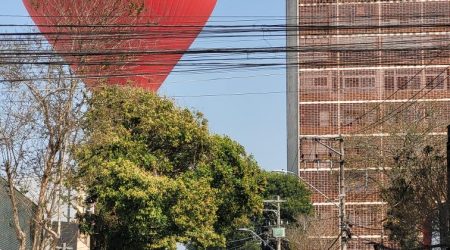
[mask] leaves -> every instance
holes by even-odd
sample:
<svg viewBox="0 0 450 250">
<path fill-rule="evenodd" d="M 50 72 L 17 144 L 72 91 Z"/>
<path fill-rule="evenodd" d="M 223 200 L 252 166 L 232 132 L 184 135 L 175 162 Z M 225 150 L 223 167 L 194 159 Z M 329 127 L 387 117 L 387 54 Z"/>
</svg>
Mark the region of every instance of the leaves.
<svg viewBox="0 0 450 250">
<path fill-rule="evenodd" d="M 296 176 L 264 171 L 262 180 L 264 181 L 263 197 L 266 199 L 273 199 L 278 195 L 287 202 L 281 203 L 281 220 L 285 223 L 289 223 L 282 225 L 292 231 L 297 225 L 297 218 L 302 215 L 309 215 L 312 211 L 313 208 L 310 202 L 310 197 L 311 193 L 305 186 Z M 251 221 L 246 227 L 251 229 L 259 235 L 269 241 L 267 237 L 271 234 L 270 229 L 276 222 L 276 217 L 274 212 L 266 212 L 264 213 L 254 214 Z M 248 238 L 248 233 L 243 234 L 242 232 L 230 232 L 227 248 L 239 247 L 246 242 L 241 240 L 246 238 Z M 260 245 L 249 240 L 244 247 L 246 249 L 261 249 Z M 273 209 L 275 208 L 266 206 L 266 209 Z"/>
<path fill-rule="evenodd" d="M 310 202 L 310 197 L 311 193 L 302 182 L 300 182 L 296 176 L 278 173 L 273 173 L 267 172 L 265 173 L 267 180 L 267 185 L 264 193 L 264 197 L 271 200 L 274 196 L 278 195 L 287 201 L 281 207 L 281 218 L 284 220 L 292 223 L 297 221 L 296 219 L 299 215 L 303 214 L 307 214 L 311 213 L 313 208 Z"/>
<path fill-rule="evenodd" d="M 262 211 L 262 194 L 264 186 L 264 179 L 255 160 L 247 155 L 243 147 L 229 138 L 210 134 L 205 120 L 201 114 L 176 107 L 172 101 L 138 89 L 111 87 L 107 87 L 94 91 L 84 123 L 86 139 L 77 150 L 77 160 L 80 167 L 79 180 L 86 185 L 89 196 L 87 200 L 96 205 L 96 214 L 80 216 L 85 230 L 97 238 L 98 246 L 121 249 L 147 248 L 152 249 L 174 249 L 177 242 L 189 244 L 197 249 L 225 246 L 225 238 L 237 228 L 250 223 L 250 218 Z"/>
<path fill-rule="evenodd" d="M 442 179 L 446 174 L 446 158 L 443 149 L 445 144 L 441 140 L 427 136 L 416 136 L 416 138 L 407 137 L 402 148 L 398 149 L 397 154 L 393 155 L 394 160 L 389 174 L 390 180 L 390 184 L 382 190 L 382 195 L 388 204 L 388 213 L 385 228 L 389 229 L 391 238 L 405 248 L 416 247 L 420 245 L 417 241 L 417 235 L 423 232 L 424 223 L 431 223 L 435 225 L 435 228 L 446 231 L 445 225 L 439 225 L 441 219 L 446 216 L 438 211 L 444 206 L 446 198 L 446 184 Z"/>
<path fill-rule="evenodd" d="M 189 110 L 176 108 L 170 100 L 160 98 L 156 95 L 139 90 L 112 88 L 105 91 L 97 91 L 90 103 L 90 110 L 86 122 L 87 131 L 94 154 L 110 154 L 103 157 L 108 158 L 122 156 L 132 160 L 139 165 L 155 173 L 172 176 L 187 170 L 198 162 L 205 153 L 208 147 L 208 129 L 205 121 L 200 114 L 192 114 Z"/>
</svg>

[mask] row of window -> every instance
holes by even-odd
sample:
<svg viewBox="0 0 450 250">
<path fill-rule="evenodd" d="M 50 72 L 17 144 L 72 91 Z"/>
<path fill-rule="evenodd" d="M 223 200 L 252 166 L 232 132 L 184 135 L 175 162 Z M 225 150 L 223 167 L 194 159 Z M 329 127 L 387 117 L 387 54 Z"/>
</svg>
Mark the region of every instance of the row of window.
<svg viewBox="0 0 450 250">
<path fill-rule="evenodd" d="M 341 126 L 351 126 L 369 124 L 375 122 L 377 117 L 377 113 L 375 112 L 369 113 L 365 115 L 363 111 L 354 109 L 355 110 L 343 110 L 341 116 Z M 317 127 L 321 127 L 321 128 L 333 126 L 333 127 L 337 125 L 337 118 L 335 114 L 330 111 L 326 110 L 322 110 L 317 113 L 318 117 L 310 117 L 311 121 L 305 121 L 304 120 L 305 124 L 311 123 L 309 124 Z"/>
<path fill-rule="evenodd" d="M 388 90 L 397 90 L 395 89 L 404 90 L 410 89 L 413 90 L 417 90 L 422 88 L 421 83 L 421 78 L 419 77 L 400 76 L 396 77 L 392 76 L 385 76 L 385 89 Z M 425 89 L 444 89 L 447 81 L 447 77 L 440 75 L 434 76 L 436 75 L 426 75 L 425 78 Z"/>
<path fill-rule="evenodd" d="M 330 128 L 338 126 L 338 116 L 340 113 L 340 123 L 343 128 L 348 128 L 356 126 L 364 126 L 375 123 L 381 116 L 378 110 L 373 110 L 368 107 L 364 108 L 347 106 L 342 108 L 338 115 L 337 108 L 317 110 L 303 109 L 301 113 L 301 127 L 320 128 Z M 400 113 L 391 116 L 387 123 L 415 122 L 428 119 L 432 120 L 437 118 L 442 119 L 448 119 L 450 116 L 450 106 L 446 104 L 437 105 L 432 103 L 428 103 L 421 106 L 417 105 L 412 106 Z M 397 110 L 399 105 L 393 105 L 391 106 L 387 106 L 383 109 L 385 114 L 391 114 Z"/>
<path fill-rule="evenodd" d="M 420 41 L 412 41 L 404 40 L 402 46 L 416 46 L 416 49 L 401 48 L 374 49 L 371 51 L 360 51 L 353 51 L 331 52 L 333 45 L 328 45 L 322 49 L 318 46 L 317 50 L 323 49 L 319 52 L 300 52 L 300 59 L 301 67 L 305 68 L 330 67 L 358 65 L 364 64 L 367 65 L 415 65 L 422 64 L 424 60 L 428 61 L 435 58 L 435 64 L 447 65 L 450 61 L 450 52 L 448 49 L 448 44 L 444 45 L 436 44 L 428 45 L 422 44 L 425 46 L 434 46 L 434 49 L 424 49 L 418 48 L 422 45 Z M 357 43 L 348 43 L 347 47 L 353 46 L 356 47 L 361 45 Z M 312 47 L 301 45 L 303 49 L 316 49 L 314 46 Z M 450 38 L 447 38 L 447 44 Z"/>
<path fill-rule="evenodd" d="M 365 77 L 349 77 L 343 79 L 343 84 L 344 88 L 374 88 L 375 86 L 375 78 Z M 312 85 L 315 87 L 328 87 L 328 78 L 326 77 L 318 77 L 312 79 L 313 83 Z"/>
<path fill-rule="evenodd" d="M 364 77 L 358 78 L 360 77 L 352 77 L 350 78 L 344 78 L 344 88 L 365 88 L 363 89 L 370 88 L 374 88 L 375 86 L 375 78 L 370 78 Z"/>
<path fill-rule="evenodd" d="M 450 3 L 446 0 L 441 2 L 404 2 L 381 4 L 380 14 L 378 5 L 367 3 L 368 4 L 339 5 L 339 9 L 332 5 L 304 6 L 300 7 L 300 23 L 305 25 L 310 24 L 332 24 L 337 22 L 341 25 L 347 24 L 370 25 L 375 25 L 379 24 L 379 18 L 381 15 L 381 24 L 417 24 L 424 23 L 431 24 L 446 23 L 449 19 L 448 13 L 450 10 Z M 339 16 L 335 15 L 339 10 Z"/>
<path fill-rule="evenodd" d="M 423 88 L 441 90 L 445 89 L 445 85 L 450 87 L 447 83 L 449 76 L 443 74 L 437 75 L 426 75 L 423 77 L 420 75 L 403 75 L 391 76 L 389 75 L 384 77 L 384 87 L 386 91 L 395 90 L 418 90 Z M 362 90 L 373 89 L 376 87 L 376 78 L 372 76 L 354 76 L 350 77 L 342 77 L 341 83 L 342 89 L 358 89 Z M 319 76 L 320 77 L 308 78 L 301 78 L 301 84 L 306 89 L 318 89 L 325 88 L 323 89 L 331 88 L 337 91 L 337 78 L 333 77 L 329 77 Z"/>
</svg>

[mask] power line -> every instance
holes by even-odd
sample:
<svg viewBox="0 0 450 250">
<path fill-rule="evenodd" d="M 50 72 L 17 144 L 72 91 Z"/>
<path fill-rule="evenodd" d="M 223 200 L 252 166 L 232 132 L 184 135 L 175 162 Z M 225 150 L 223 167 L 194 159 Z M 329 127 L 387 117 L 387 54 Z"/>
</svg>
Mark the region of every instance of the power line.
<svg viewBox="0 0 450 250">
<path fill-rule="evenodd" d="M 373 123 L 367 126 L 356 131 L 354 133 L 358 133 L 366 131 L 372 127 L 383 124 L 385 122 L 393 115 L 397 114 L 405 110 L 412 105 L 417 102 L 417 100 L 423 97 L 429 93 L 442 83 L 434 84 L 433 84 L 436 79 L 444 72 L 448 69 L 450 68 L 450 67 L 446 67 L 444 71 L 434 78 L 432 82 L 431 82 L 429 86 L 428 84 L 426 85 L 421 89 L 413 94 L 408 100 L 404 102 L 398 107 L 397 107 L 384 116 L 379 119 Z M 423 94 L 418 98 L 414 98 L 417 96 L 425 89 L 428 88 L 428 91 Z M 442 81 L 444 81 L 450 77 L 450 75 L 445 77 Z M 402 106 L 406 104 L 406 105 L 403 109 Z M 429 88 L 430 85 L 433 87 Z"/>
</svg>

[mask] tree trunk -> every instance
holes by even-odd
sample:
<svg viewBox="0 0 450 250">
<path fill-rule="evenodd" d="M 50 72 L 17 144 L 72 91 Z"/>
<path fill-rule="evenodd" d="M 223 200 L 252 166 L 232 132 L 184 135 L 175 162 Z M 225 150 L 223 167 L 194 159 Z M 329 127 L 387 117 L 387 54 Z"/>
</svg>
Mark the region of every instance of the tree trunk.
<svg viewBox="0 0 450 250">
<path fill-rule="evenodd" d="M 40 250 L 41 248 L 41 244 L 40 244 L 42 240 L 41 234 L 43 231 L 44 224 L 43 217 L 44 211 L 46 193 L 48 186 L 49 178 L 51 169 L 52 169 L 50 164 L 49 166 L 49 162 L 53 162 L 52 160 L 48 160 L 46 168 L 40 184 L 41 184 L 40 189 L 37 205 L 37 209 L 35 214 L 33 218 L 35 225 L 33 232 L 34 239 L 33 240 L 32 250 Z"/>
</svg>

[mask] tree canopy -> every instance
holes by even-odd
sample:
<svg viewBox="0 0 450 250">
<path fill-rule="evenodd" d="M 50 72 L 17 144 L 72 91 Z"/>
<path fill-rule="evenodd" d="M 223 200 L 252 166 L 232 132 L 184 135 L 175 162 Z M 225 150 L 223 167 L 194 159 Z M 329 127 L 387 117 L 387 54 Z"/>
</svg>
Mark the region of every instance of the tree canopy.
<svg viewBox="0 0 450 250">
<path fill-rule="evenodd" d="M 394 243 L 402 249 L 425 249 L 432 248 L 431 244 L 438 243 L 444 246 L 448 241 L 448 230 L 447 183 L 443 178 L 447 171 L 445 145 L 447 138 L 441 134 L 442 130 L 447 123 L 442 117 L 442 109 L 434 103 L 421 104 L 419 103 L 412 106 L 404 113 L 400 113 L 392 117 L 385 128 L 386 135 L 382 139 L 378 137 L 355 137 L 346 141 L 348 146 L 358 148 L 357 154 L 346 154 L 346 163 L 349 168 L 356 168 L 377 169 L 384 177 L 373 179 L 374 186 L 386 204 L 386 216 L 382 221 L 386 234 L 389 238 L 388 244 Z"/>
<path fill-rule="evenodd" d="M 389 230 L 389 235 L 391 239 L 399 244 L 403 249 L 424 248 L 428 248 L 432 242 L 432 237 L 439 238 L 440 244 L 446 244 L 448 235 L 448 217 L 446 201 L 446 191 L 447 186 L 443 178 L 446 174 L 447 168 L 445 150 L 445 142 L 444 138 L 438 138 L 433 136 L 416 134 L 406 134 L 402 146 L 392 157 L 391 169 L 389 174 L 390 182 L 386 187 L 382 188 L 382 197 L 388 204 L 387 215 L 384 227 Z M 432 232 L 439 232 L 439 236 L 432 236 Z M 422 238 L 418 237 L 422 233 Z"/>
<path fill-rule="evenodd" d="M 306 215 L 311 213 L 313 207 L 310 201 L 310 197 L 311 193 L 302 182 L 299 181 L 298 177 L 293 175 L 285 174 L 274 172 L 265 172 L 265 176 L 267 181 L 267 185 L 264 192 L 263 196 L 267 199 L 272 198 L 277 195 L 286 200 L 281 207 L 281 218 L 285 221 L 291 223 L 296 223 L 299 215 Z"/>
<path fill-rule="evenodd" d="M 77 162 L 79 166 L 79 180 L 85 187 L 88 203 L 95 204 L 95 212 L 79 215 L 83 230 L 89 232 L 95 240 L 95 249 L 176 249 L 176 242 L 189 244 L 198 249 L 213 247 L 224 247 L 226 238 L 238 228 L 248 225 L 253 217 L 261 213 L 263 204 L 264 177 L 255 160 L 247 154 L 242 146 L 227 137 L 211 134 L 208 129 L 207 123 L 202 114 L 178 107 L 170 100 L 139 89 L 112 87 L 105 87 L 94 91 L 90 99 L 84 122 L 85 139 L 79 146 L 77 152 Z"/>
</svg>

